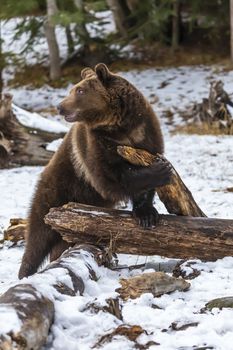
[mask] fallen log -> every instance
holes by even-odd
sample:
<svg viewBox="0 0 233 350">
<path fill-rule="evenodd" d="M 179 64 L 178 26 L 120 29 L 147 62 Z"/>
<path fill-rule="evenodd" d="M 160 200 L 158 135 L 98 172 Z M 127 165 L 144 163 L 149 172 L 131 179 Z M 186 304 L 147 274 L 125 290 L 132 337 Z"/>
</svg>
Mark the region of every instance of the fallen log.
<svg viewBox="0 0 233 350">
<path fill-rule="evenodd" d="M 21 283 L 11 288 L 0 297 L 0 350 L 11 350 L 15 349 L 26 350 L 32 349 L 36 350 L 40 349 L 46 342 L 47 336 L 54 319 L 55 310 L 54 301 L 61 299 L 61 294 L 71 296 L 75 296 L 78 292 L 81 296 L 84 291 L 86 282 L 90 279 L 98 281 L 96 274 L 97 270 L 97 265 L 109 265 L 108 255 L 107 252 L 91 245 L 80 245 L 69 249 L 56 261 L 50 264 L 43 270 L 37 274 L 28 278 L 26 283 Z M 155 296 L 159 296 L 165 293 L 170 293 L 176 290 L 185 291 L 190 287 L 190 284 L 181 278 L 175 278 L 165 274 L 164 272 L 155 272 L 120 280 L 122 287 L 115 291 L 120 293 L 118 298 L 106 300 L 106 305 L 100 305 L 95 299 L 87 304 L 83 309 L 76 312 L 83 312 L 88 311 L 93 313 L 103 312 L 110 313 L 123 322 L 121 312 L 119 297 L 125 299 L 138 297 L 144 293 L 151 293 Z"/>
<path fill-rule="evenodd" d="M 0 168 L 4 168 L 9 167 L 23 165 L 46 165 L 52 156 L 53 152 L 46 150 L 46 145 L 53 140 L 58 139 L 64 136 L 64 133 L 54 133 L 41 130 L 24 126 L 17 119 L 12 109 L 12 95 L 4 93 L 0 99 Z"/>
<path fill-rule="evenodd" d="M 171 184 L 163 186 L 156 188 L 156 192 L 157 192 L 160 199 L 164 204 L 167 210 L 171 214 L 198 217 L 204 217 L 206 216 L 196 203 L 191 193 L 184 183 L 179 175 L 172 165 L 173 172 Z M 118 146 L 117 151 L 122 157 L 132 164 L 136 165 L 147 166 L 151 164 L 156 160 L 165 159 L 165 157 L 158 154 L 153 155 L 146 151 L 142 149 L 137 149 L 127 146 Z"/>
<path fill-rule="evenodd" d="M 101 247 L 110 247 L 113 252 L 118 253 L 145 255 L 159 255 L 171 258 L 179 258 L 183 259 L 196 258 L 213 261 L 219 258 L 232 255 L 233 251 L 233 220 L 209 218 L 196 218 L 185 216 L 161 215 L 158 225 L 150 230 L 146 230 L 137 224 L 130 211 L 108 209 L 89 206 L 76 203 L 70 203 L 62 207 L 52 208 L 45 218 L 45 222 L 62 235 L 62 238 L 66 241 L 73 244 L 78 243 L 88 243 L 97 245 Z"/>
<path fill-rule="evenodd" d="M 20 284 L 11 288 L 0 297 L 1 326 L 0 335 L 0 350 L 21 349 L 40 349 L 46 341 L 49 329 L 54 317 L 54 304 L 40 293 L 30 284 Z M 15 329 L 11 329 L 13 325 Z"/>
<path fill-rule="evenodd" d="M 172 183 L 168 185 L 160 187 L 156 189 L 160 199 L 164 204 L 169 213 L 178 215 L 198 217 L 204 217 L 206 216 L 199 207 L 193 198 L 192 194 L 183 182 L 176 170 L 173 168 Z M 153 155 L 146 151 L 141 149 L 137 149 L 127 146 L 118 146 L 117 151 L 122 157 L 131 163 L 135 165 L 147 166 L 151 164 L 151 163 L 165 157 L 158 155 Z M 12 241 L 14 244 L 20 240 L 24 239 L 26 230 L 27 221 L 22 219 L 10 219 L 10 226 L 5 230 L 4 235 L 4 239 Z"/>
<path fill-rule="evenodd" d="M 88 279 L 97 280 L 94 268 L 92 267 L 94 258 L 95 263 L 102 264 L 106 262 L 106 256 L 102 250 L 93 246 L 87 245 L 80 245 L 69 249 L 56 261 L 48 265 L 43 271 L 27 279 L 27 283 L 21 283 L 11 288 L 0 296 L 0 350 L 7 350 L 15 349 L 26 350 L 33 349 L 35 350 L 40 349 L 47 339 L 49 330 L 54 318 L 54 301 L 60 298 L 61 294 L 73 296 L 78 293 L 82 295 L 85 287 L 85 283 Z"/>
</svg>

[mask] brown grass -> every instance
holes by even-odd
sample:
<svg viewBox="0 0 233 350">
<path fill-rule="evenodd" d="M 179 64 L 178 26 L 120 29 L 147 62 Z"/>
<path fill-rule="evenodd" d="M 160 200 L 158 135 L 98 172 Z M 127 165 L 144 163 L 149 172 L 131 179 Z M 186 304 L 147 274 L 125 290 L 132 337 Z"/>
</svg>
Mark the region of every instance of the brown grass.
<svg viewBox="0 0 233 350">
<path fill-rule="evenodd" d="M 232 135 L 233 133 L 233 132 L 230 132 L 229 129 L 225 128 L 220 129 L 217 125 L 210 125 L 206 123 L 202 123 L 201 125 L 194 124 L 190 124 L 181 126 L 177 126 L 172 130 L 171 134 L 188 134 L 207 135 Z"/>
<path fill-rule="evenodd" d="M 208 65 L 215 64 L 220 64 L 224 66 L 226 70 L 233 69 L 233 65 L 227 57 L 218 52 L 203 50 L 197 48 L 181 47 L 174 52 L 170 47 L 155 43 L 148 47 L 144 48 L 141 52 L 142 59 L 140 61 L 135 59 L 134 60 L 118 59 L 108 66 L 114 71 L 128 71 L 133 69 L 144 70 L 142 69 L 153 68 L 176 67 L 184 65 L 197 65 L 204 64 Z M 83 67 L 78 62 L 62 69 L 62 78 L 52 83 L 49 78 L 49 72 L 48 68 L 38 64 L 31 66 L 26 65 L 20 66 L 18 72 L 16 72 L 15 77 L 10 81 L 10 85 L 16 87 L 31 84 L 36 88 L 43 86 L 45 84 L 49 84 L 54 87 L 63 87 L 67 85 L 67 83 L 76 83 L 80 78 L 80 73 Z M 141 51 L 139 47 L 137 51 Z"/>
</svg>

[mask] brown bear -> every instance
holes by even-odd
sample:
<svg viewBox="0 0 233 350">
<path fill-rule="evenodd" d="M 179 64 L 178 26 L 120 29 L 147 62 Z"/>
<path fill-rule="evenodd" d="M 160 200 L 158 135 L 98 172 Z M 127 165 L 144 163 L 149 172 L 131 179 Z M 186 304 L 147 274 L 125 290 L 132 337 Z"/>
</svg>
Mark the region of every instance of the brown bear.
<svg viewBox="0 0 233 350">
<path fill-rule="evenodd" d="M 50 260 L 56 259 L 68 246 L 61 238 L 59 234 L 44 223 L 44 217 L 51 207 L 60 206 L 70 201 L 97 206 L 108 207 L 114 207 L 119 201 L 131 199 L 133 204 L 133 212 L 140 224 L 147 228 L 157 223 L 158 213 L 153 206 L 154 188 L 169 183 L 172 171 L 170 165 L 165 161 L 158 161 L 147 167 L 138 167 L 130 164 L 119 156 L 116 149 L 118 145 L 128 145 L 144 149 L 152 153 L 163 153 L 163 140 L 159 122 L 149 103 L 135 87 L 122 77 L 113 73 L 103 64 L 98 64 L 95 69 L 85 68 L 81 73 L 82 80 L 72 88 L 69 94 L 60 104 L 58 108 L 60 113 L 68 121 L 74 123 L 60 147 L 44 170 L 38 183 L 31 207 L 26 242 L 26 247 L 19 273 L 19 279 L 35 273 L 46 256 L 50 254 Z"/>
</svg>

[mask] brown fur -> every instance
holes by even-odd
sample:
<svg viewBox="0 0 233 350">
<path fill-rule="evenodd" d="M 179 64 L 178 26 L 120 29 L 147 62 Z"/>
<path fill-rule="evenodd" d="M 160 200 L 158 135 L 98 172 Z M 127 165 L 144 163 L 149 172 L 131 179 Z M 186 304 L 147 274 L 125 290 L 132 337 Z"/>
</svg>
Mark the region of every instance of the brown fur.
<svg viewBox="0 0 233 350">
<path fill-rule="evenodd" d="M 33 274 L 46 256 L 50 253 L 52 259 L 57 258 L 67 246 L 61 239 L 59 234 L 53 231 L 42 220 L 51 207 L 60 206 L 67 202 L 72 201 L 98 206 L 113 207 L 118 201 L 126 199 L 133 198 L 134 190 L 128 190 L 126 182 L 130 183 L 131 166 L 116 153 L 116 145 L 123 144 L 142 148 L 152 153 L 163 153 L 163 141 L 159 123 L 149 103 L 136 88 L 123 78 L 110 72 L 104 64 L 98 64 L 94 71 L 89 68 L 82 70 L 82 80 L 72 88 L 69 95 L 59 105 L 60 112 L 68 120 L 75 123 L 64 139 L 62 144 L 43 172 L 33 199 L 29 219 L 28 235 L 26 248 L 19 274 L 20 278 Z M 137 183 L 137 172 L 133 170 L 132 175 Z M 145 184 L 145 188 L 151 189 L 154 184 Z M 168 177 L 163 181 L 168 182 L 169 173 Z"/>
</svg>

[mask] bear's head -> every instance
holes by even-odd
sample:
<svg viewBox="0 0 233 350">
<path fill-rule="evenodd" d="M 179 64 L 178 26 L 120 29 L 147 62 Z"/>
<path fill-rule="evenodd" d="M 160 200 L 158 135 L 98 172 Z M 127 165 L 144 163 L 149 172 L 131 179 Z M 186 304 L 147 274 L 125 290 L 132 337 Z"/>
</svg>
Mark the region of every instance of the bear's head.
<svg viewBox="0 0 233 350">
<path fill-rule="evenodd" d="M 106 65 L 102 63 L 98 63 L 93 71 L 91 68 L 86 68 L 82 70 L 81 75 L 82 80 L 72 88 L 68 96 L 63 99 L 57 108 L 62 116 L 63 115 L 68 122 L 83 122 L 92 127 L 111 126 L 122 126 L 127 125 L 129 121 L 132 123 L 132 116 L 134 121 L 143 114 L 141 112 L 145 107 L 145 100 L 141 93 L 131 84 L 125 79 L 120 76 L 110 72 Z"/>
</svg>

